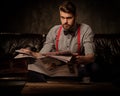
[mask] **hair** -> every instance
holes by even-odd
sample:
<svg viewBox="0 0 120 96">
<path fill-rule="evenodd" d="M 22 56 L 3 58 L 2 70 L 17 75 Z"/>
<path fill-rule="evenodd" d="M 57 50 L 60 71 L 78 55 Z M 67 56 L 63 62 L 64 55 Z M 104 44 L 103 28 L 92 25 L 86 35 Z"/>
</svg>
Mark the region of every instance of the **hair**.
<svg viewBox="0 0 120 96">
<path fill-rule="evenodd" d="M 64 12 L 73 14 L 75 17 L 76 13 L 76 6 L 70 1 L 65 1 L 59 6 L 59 10 Z"/>
</svg>

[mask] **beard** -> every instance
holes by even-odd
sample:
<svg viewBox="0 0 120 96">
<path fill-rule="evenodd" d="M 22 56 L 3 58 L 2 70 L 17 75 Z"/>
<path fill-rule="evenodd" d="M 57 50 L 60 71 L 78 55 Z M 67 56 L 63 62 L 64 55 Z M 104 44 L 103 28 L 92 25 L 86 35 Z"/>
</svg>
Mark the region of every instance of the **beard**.
<svg viewBox="0 0 120 96">
<path fill-rule="evenodd" d="M 68 30 L 71 29 L 72 26 L 68 24 L 63 24 L 63 25 L 64 30 Z"/>
</svg>

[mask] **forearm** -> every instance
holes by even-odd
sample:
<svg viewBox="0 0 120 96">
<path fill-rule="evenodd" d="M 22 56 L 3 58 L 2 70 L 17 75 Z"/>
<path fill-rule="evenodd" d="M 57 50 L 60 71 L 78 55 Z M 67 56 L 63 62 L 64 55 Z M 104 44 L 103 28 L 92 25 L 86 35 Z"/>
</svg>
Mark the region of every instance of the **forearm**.
<svg viewBox="0 0 120 96">
<path fill-rule="evenodd" d="M 76 62 L 79 64 L 84 64 L 93 63 L 94 61 L 94 54 L 87 54 L 89 55 L 81 56 L 80 55 L 76 56 Z"/>
<path fill-rule="evenodd" d="M 37 52 L 33 52 L 30 54 L 36 58 L 39 58 L 43 55 Z"/>
</svg>

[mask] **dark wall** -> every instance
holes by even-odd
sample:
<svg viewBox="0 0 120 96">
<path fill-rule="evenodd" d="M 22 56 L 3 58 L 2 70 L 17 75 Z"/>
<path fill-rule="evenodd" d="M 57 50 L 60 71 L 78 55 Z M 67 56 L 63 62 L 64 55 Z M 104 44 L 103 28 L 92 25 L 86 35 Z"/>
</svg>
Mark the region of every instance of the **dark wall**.
<svg viewBox="0 0 120 96">
<path fill-rule="evenodd" d="M 51 27 L 55 25 L 60 23 L 59 19 L 59 15 L 58 6 L 63 0 L 13 0 L 15 1 L 7 0 L 8 1 L 4 0 L 2 1 L 0 1 L 1 3 L 1 25 L 0 32 L 16 33 L 37 33 L 35 34 L 43 33 L 47 33 Z M 110 34 L 115 33 L 115 34 L 119 33 L 119 23 L 120 19 L 119 17 L 120 9 L 119 4 L 120 6 L 119 0 L 111 0 L 113 1 L 105 0 L 72 0 L 76 5 L 77 6 L 78 18 L 78 22 L 81 22 L 89 24 L 92 28 L 95 33 L 98 34 Z"/>
</svg>

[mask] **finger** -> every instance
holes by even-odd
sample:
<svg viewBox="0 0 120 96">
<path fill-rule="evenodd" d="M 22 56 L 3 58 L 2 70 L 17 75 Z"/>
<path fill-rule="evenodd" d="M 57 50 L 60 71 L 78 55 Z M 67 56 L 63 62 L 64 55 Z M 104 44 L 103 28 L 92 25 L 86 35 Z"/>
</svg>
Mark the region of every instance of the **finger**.
<svg viewBox="0 0 120 96">
<path fill-rule="evenodd" d="M 77 53 L 72 53 L 73 56 L 77 56 L 79 54 Z"/>
</svg>

